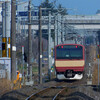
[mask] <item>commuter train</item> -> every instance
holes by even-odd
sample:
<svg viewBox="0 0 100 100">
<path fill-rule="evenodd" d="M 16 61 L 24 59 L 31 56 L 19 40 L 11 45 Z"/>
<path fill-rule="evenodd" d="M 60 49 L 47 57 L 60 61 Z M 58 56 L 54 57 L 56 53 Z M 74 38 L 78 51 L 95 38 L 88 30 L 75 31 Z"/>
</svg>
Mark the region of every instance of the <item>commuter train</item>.
<svg viewBox="0 0 100 100">
<path fill-rule="evenodd" d="M 55 48 L 55 63 L 56 75 L 57 79 L 67 79 L 74 80 L 72 79 L 79 80 L 83 78 L 84 67 L 85 65 L 85 47 L 83 45 L 79 44 L 60 44 L 62 45 L 57 45 Z"/>
</svg>

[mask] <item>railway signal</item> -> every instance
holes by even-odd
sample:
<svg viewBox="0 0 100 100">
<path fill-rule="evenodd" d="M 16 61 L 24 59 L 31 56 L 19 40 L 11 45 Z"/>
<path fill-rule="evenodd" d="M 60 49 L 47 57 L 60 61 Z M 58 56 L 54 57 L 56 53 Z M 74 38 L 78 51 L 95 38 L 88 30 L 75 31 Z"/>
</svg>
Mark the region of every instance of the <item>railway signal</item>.
<svg viewBox="0 0 100 100">
<path fill-rule="evenodd" d="M 6 48 L 6 43 L 2 43 L 2 50 L 5 50 Z"/>
<path fill-rule="evenodd" d="M 24 61 L 27 62 L 27 57 L 25 52 L 24 55 Z"/>
<path fill-rule="evenodd" d="M 51 72 L 54 72 L 54 66 L 51 66 Z"/>
<path fill-rule="evenodd" d="M 99 60 L 99 54 L 97 55 L 98 57 Z"/>
</svg>

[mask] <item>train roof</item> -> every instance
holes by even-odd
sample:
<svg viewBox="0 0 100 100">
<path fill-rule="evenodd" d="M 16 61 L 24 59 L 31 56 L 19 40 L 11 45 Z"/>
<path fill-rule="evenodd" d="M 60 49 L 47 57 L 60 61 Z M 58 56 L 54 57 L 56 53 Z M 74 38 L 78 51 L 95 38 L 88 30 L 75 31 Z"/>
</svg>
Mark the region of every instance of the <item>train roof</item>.
<svg viewBox="0 0 100 100">
<path fill-rule="evenodd" d="M 72 45 L 83 46 L 84 48 L 84 45 L 80 44 L 60 44 L 55 47 L 66 45 Z"/>
</svg>

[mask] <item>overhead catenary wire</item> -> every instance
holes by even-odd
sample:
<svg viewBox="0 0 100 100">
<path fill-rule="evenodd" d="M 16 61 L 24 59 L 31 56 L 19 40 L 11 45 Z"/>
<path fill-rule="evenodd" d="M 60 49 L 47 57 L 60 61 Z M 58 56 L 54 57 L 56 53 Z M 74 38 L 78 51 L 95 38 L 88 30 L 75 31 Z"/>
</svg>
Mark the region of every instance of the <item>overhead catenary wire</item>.
<svg viewBox="0 0 100 100">
<path fill-rule="evenodd" d="M 67 28 L 71 29 L 70 26 L 69 27 L 68 23 L 65 23 L 64 21 L 64 23 L 57 20 L 57 22 L 64 24 L 66 24 L 68 25 L 66 26 Z M 43 9 L 52 9 L 50 8 L 40 8 Z M 60 11 L 61 13 L 64 9 L 65 8 L 60 8 L 63 10 L 61 11 Z M 56 0 L 54 0 L 54 4 L 56 5 L 56 2 L 55 4 Z M 36 7 L 38 7 L 37 5 Z M 59 13 L 59 11 L 57 12 Z M 43 2 L 43 1 L 42 0 L 42 2 Z M 34 7 L 35 7 L 35 6 L 34 5 Z M 33 17 L 33 16 L 32 15 L 32 17 Z M 45 19 L 45 18 L 44 17 L 44 19 Z M 48 19 L 47 18 L 47 20 L 48 20 Z M 72 31 L 73 30 L 71 30 L 71 31 Z"/>
</svg>

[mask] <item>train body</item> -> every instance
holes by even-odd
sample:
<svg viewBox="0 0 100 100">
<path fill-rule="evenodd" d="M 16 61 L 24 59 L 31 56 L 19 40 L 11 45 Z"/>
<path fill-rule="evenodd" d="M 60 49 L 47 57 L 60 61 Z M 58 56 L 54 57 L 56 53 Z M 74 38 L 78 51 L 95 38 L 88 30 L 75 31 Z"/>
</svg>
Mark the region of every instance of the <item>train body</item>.
<svg viewBox="0 0 100 100">
<path fill-rule="evenodd" d="M 62 45 L 57 45 L 55 48 L 55 67 L 56 71 L 57 79 L 82 79 L 84 70 L 85 62 L 85 47 L 83 45 L 79 44 L 60 44 Z"/>
</svg>

